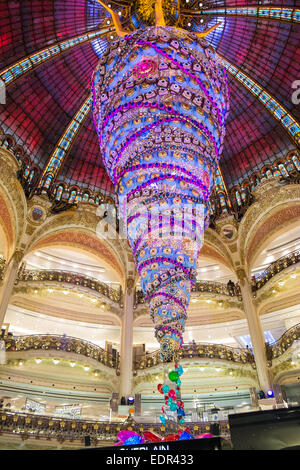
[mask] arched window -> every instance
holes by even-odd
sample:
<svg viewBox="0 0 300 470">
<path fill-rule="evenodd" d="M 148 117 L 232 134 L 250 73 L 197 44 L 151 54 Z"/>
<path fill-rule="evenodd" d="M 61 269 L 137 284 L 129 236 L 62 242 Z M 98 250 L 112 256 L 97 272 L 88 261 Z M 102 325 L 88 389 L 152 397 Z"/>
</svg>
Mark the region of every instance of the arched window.
<svg viewBox="0 0 300 470">
<path fill-rule="evenodd" d="M 267 169 L 265 173 L 267 178 L 269 178 L 267 179 L 273 178 L 273 174 L 270 169 Z"/>
<path fill-rule="evenodd" d="M 281 175 L 286 177 L 289 176 L 289 175 L 285 167 L 281 162 L 278 166 L 278 167 L 280 171 Z"/>
<path fill-rule="evenodd" d="M 82 200 L 82 202 L 87 202 L 89 197 L 89 194 L 88 193 L 84 193 Z"/>
<path fill-rule="evenodd" d="M 220 203 L 222 210 L 222 212 L 227 212 L 227 208 L 225 196 L 224 194 L 220 192 L 218 195 L 219 197 Z"/>
<path fill-rule="evenodd" d="M 71 205 L 75 200 L 75 198 L 77 194 L 77 191 L 76 190 L 72 190 L 70 195 L 68 203 L 69 202 Z"/>
<path fill-rule="evenodd" d="M 300 171 L 300 163 L 297 155 L 293 155 L 292 158 L 292 160 L 296 169 L 298 170 L 296 171 Z"/>
<path fill-rule="evenodd" d="M 5 137 L 2 143 L 2 147 L 8 150 L 12 149 L 13 143 L 12 139 L 6 138 Z"/>
<path fill-rule="evenodd" d="M 67 190 L 63 191 L 62 198 L 62 199 L 67 200 L 69 199 L 69 192 L 70 191 Z"/>
<path fill-rule="evenodd" d="M 241 197 L 239 191 L 236 191 L 235 194 L 235 198 L 238 205 L 241 206 L 242 202 Z"/>
<path fill-rule="evenodd" d="M 241 192 L 242 201 L 244 202 L 246 199 L 247 193 L 246 189 L 243 189 Z"/>
<path fill-rule="evenodd" d="M 289 173 L 294 171 L 294 166 L 292 161 L 290 160 L 286 162 L 286 166 L 287 170 Z"/>
<path fill-rule="evenodd" d="M 31 183 L 35 174 L 35 170 L 33 170 L 35 169 L 31 170 L 28 180 L 28 183 Z"/>
<path fill-rule="evenodd" d="M 61 198 L 63 191 L 63 186 L 61 185 L 59 186 L 58 186 L 56 194 L 56 199 L 58 202 Z"/>
<path fill-rule="evenodd" d="M 43 187 L 47 189 L 50 187 L 51 182 L 53 178 L 53 175 L 49 174 L 48 174 L 44 182 L 44 183 Z"/>
</svg>

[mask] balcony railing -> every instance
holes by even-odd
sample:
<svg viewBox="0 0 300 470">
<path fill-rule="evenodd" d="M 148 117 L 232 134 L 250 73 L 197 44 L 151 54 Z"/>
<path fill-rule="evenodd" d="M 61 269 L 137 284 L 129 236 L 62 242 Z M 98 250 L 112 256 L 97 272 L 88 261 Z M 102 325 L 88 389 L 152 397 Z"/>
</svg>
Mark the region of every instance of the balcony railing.
<svg viewBox="0 0 300 470">
<path fill-rule="evenodd" d="M 197 280 L 192 288 L 192 292 L 197 293 L 202 293 L 202 292 L 228 296 L 237 297 L 241 301 L 241 293 L 239 285 L 234 283 L 231 285 L 213 281 L 209 281 Z M 146 303 L 145 296 L 141 289 L 136 289 L 135 296 L 135 306 Z"/>
<path fill-rule="evenodd" d="M 88 435 L 91 439 L 91 444 L 95 446 L 98 440 L 107 441 L 112 441 L 111 446 L 116 441 L 118 433 L 123 429 L 130 429 L 142 434 L 145 431 L 150 430 L 164 436 L 171 433 L 176 432 L 177 428 L 176 424 L 172 422 L 167 422 L 165 426 L 157 423 L 150 424 L 146 423 L 140 424 L 135 423 L 131 426 L 123 428 L 121 423 L 112 423 L 78 419 L 59 418 L 25 413 L 21 413 L 4 411 L 0 411 L 0 432 L 12 433 L 19 436 L 23 439 L 34 437 L 38 437 L 48 439 L 57 439 L 58 441 L 73 440 L 80 440 L 84 443 L 84 437 Z M 210 422 L 197 422 L 188 424 L 190 431 L 195 434 L 206 433 L 210 430 Z M 220 436 L 229 438 L 229 428 L 228 421 L 219 421 L 220 429 Z"/>
<path fill-rule="evenodd" d="M 118 303 L 122 303 L 122 293 L 121 289 L 116 289 L 111 287 L 104 283 L 93 278 L 88 277 L 84 275 L 69 271 L 51 270 L 31 270 L 25 269 L 19 273 L 18 281 L 47 281 L 64 283 L 68 283 L 73 285 L 80 286 L 90 289 L 97 292 L 111 300 L 113 302 Z"/>
<path fill-rule="evenodd" d="M 247 348 L 235 348 L 220 344 L 189 343 L 191 344 L 184 344 L 179 352 L 179 359 L 192 359 L 207 358 L 224 360 L 242 364 L 250 364 L 255 368 L 255 363 L 253 354 L 251 350 Z M 162 363 L 160 351 L 155 351 L 144 355 L 139 359 L 135 361 L 135 370 L 141 370 L 158 365 Z"/>
<path fill-rule="evenodd" d="M 254 293 L 261 288 L 274 276 L 288 267 L 299 262 L 300 260 L 300 250 L 295 250 L 271 263 L 264 271 L 261 275 L 252 278 L 253 282 L 252 283 L 252 290 Z"/>
<path fill-rule="evenodd" d="M 6 266 L 6 260 L 4 258 L 0 258 L 0 280 L 1 282 L 4 278 Z"/>
<path fill-rule="evenodd" d="M 106 366 L 112 368 L 117 369 L 119 362 L 119 354 L 117 351 L 114 353 L 109 353 L 99 346 L 84 340 L 63 335 L 30 335 L 26 336 L 15 336 L 5 338 L 6 351 L 45 350 L 51 350 L 71 352 L 85 357 L 93 359 Z"/>
<path fill-rule="evenodd" d="M 285 353 L 285 351 L 291 347 L 295 341 L 300 340 L 300 324 L 298 324 L 285 331 L 283 334 L 274 344 L 267 346 L 266 350 L 267 352 L 267 360 L 271 361 Z M 299 352 L 300 354 L 300 347 Z"/>
</svg>

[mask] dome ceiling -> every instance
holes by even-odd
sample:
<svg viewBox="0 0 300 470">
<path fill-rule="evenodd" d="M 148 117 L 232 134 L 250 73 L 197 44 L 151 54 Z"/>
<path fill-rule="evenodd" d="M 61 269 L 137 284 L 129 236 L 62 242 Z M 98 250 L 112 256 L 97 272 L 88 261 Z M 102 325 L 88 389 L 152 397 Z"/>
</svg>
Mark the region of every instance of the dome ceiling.
<svg viewBox="0 0 300 470">
<path fill-rule="evenodd" d="M 223 153 L 219 164 L 225 181 L 229 188 L 251 175 L 256 170 L 282 156 L 296 147 L 297 125 L 300 121 L 300 107 L 292 101 L 292 82 L 300 79 L 300 2 L 296 0 L 274 0 L 271 7 L 268 2 L 244 0 L 216 0 L 197 2 L 193 0 L 165 0 L 168 17 L 178 25 L 194 31 L 204 29 L 218 23 L 218 27 L 207 36 L 207 41 L 211 43 L 226 62 L 230 91 L 230 110 Z M 17 144 L 21 144 L 29 156 L 41 169 L 45 168 L 65 132 L 90 94 L 91 76 L 99 58 L 114 34 L 111 18 L 97 0 L 15 0 L 0 2 L 0 73 L 24 59 L 42 50 L 58 45 L 57 51 L 48 57 L 42 56 L 37 63 L 31 60 L 30 70 L 25 73 L 25 68 L 13 72 L 18 75 L 6 87 L 6 105 L 0 105 L 0 124 L 4 132 L 13 136 Z M 57 179 L 97 191 L 113 192 L 113 188 L 102 163 L 91 113 L 89 110 L 71 137 Z M 120 11 L 123 25 L 132 29 L 142 26 L 141 19 L 145 17 L 144 6 L 153 0 L 110 2 L 115 11 Z M 292 128 L 282 124 L 263 98 L 264 91 L 293 119 Z M 249 91 L 249 79 L 259 90 L 256 96 Z M 180 14 L 178 18 L 174 12 L 174 3 L 180 3 Z M 89 32 L 97 32 L 93 41 L 85 35 Z M 77 37 L 77 44 L 70 42 L 66 45 L 66 41 Z M 151 14 L 147 21 L 151 22 Z"/>
</svg>

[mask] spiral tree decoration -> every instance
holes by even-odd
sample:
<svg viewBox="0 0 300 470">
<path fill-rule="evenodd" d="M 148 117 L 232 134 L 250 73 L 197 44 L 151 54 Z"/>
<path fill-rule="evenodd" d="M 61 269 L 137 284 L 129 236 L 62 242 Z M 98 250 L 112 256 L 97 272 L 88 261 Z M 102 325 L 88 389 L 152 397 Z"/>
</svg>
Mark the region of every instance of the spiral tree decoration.
<svg viewBox="0 0 300 470">
<path fill-rule="evenodd" d="M 192 284 L 196 277 L 196 263 L 202 244 L 204 230 L 208 222 L 208 200 L 214 185 L 214 180 L 225 133 L 225 121 L 228 110 L 228 86 L 224 66 L 212 47 L 199 34 L 164 25 L 162 10 L 156 10 L 157 25 L 128 33 L 122 32 L 116 18 L 114 22 L 120 37 L 112 43 L 100 60 L 93 77 L 93 114 L 103 161 L 117 192 L 122 215 L 126 220 L 128 237 L 154 325 L 156 337 L 160 345 L 161 356 L 164 362 L 175 361 L 176 380 L 169 379 L 177 385 L 175 395 L 167 384 L 160 388 L 168 391 L 168 404 L 172 410 L 172 401 L 178 403 L 178 372 L 177 354 L 183 342 L 183 335 Z"/>
</svg>

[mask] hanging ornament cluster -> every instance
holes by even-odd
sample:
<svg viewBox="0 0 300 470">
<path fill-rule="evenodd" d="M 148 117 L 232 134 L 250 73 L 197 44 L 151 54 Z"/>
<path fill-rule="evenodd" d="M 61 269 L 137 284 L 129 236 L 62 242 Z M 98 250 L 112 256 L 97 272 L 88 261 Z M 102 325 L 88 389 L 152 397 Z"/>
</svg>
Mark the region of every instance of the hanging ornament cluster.
<svg viewBox="0 0 300 470">
<path fill-rule="evenodd" d="M 162 384 L 158 384 L 157 388 L 160 393 L 164 395 L 165 404 L 162 407 L 162 414 L 159 419 L 164 426 L 166 423 L 166 410 L 177 413 L 177 419 L 179 424 L 183 425 L 185 421 L 184 418 L 185 417 L 184 404 L 180 397 L 181 382 L 180 377 L 183 373 L 183 369 L 182 366 L 175 363 L 174 370 L 169 371 L 168 377 L 170 385 L 166 383 Z"/>
<path fill-rule="evenodd" d="M 125 431 L 120 431 L 117 437 L 117 442 L 113 445 L 117 446 L 136 445 L 147 443 L 152 443 L 165 442 L 186 440 L 207 438 L 214 437 L 211 433 L 203 433 L 196 435 L 191 434 L 189 428 L 187 428 L 183 430 L 180 429 L 175 433 L 164 436 L 152 431 L 144 431 L 141 435 L 134 431 L 124 430 Z"/>
</svg>

